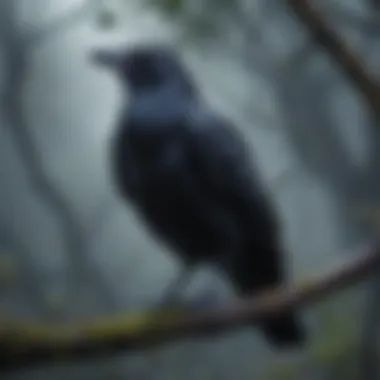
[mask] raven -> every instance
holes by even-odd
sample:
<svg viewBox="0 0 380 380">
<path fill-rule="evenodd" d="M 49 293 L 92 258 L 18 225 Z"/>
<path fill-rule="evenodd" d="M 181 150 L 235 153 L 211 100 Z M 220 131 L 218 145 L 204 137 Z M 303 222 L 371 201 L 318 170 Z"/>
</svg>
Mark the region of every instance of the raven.
<svg viewBox="0 0 380 380">
<path fill-rule="evenodd" d="M 95 63 L 111 67 L 125 88 L 129 89 L 130 99 L 122 108 L 119 125 L 112 143 L 112 166 L 117 187 L 122 195 L 135 209 L 150 232 L 163 241 L 182 257 L 188 269 L 195 264 L 210 261 L 220 265 L 239 294 L 252 294 L 285 282 L 284 256 L 279 243 L 279 226 L 265 189 L 261 184 L 247 145 L 229 121 L 211 110 L 198 92 L 191 76 L 175 52 L 171 48 L 160 46 L 140 46 L 135 48 L 115 50 L 109 49 L 99 49 L 91 56 Z M 258 322 L 268 340 L 278 347 L 300 347 L 307 341 L 304 327 L 292 310 Z"/>
</svg>

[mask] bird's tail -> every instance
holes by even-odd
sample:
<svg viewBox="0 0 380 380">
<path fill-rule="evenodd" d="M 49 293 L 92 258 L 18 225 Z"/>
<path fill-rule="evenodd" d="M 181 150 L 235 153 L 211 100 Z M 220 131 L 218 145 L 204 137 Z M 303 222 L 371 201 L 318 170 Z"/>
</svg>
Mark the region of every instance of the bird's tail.
<svg viewBox="0 0 380 380">
<path fill-rule="evenodd" d="M 271 318 L 267 318 L 259 322 L 263 332 L 268 341 L 279 348 L 295 348 L 300 347 L 304 345 L 306 341 L 306 335 L 303 326 L 296 316 L 294 312 L 287 312 L 289 313 L 279 315 L 275 317 Z"/>
<path fill-rule="evenodd" d="M 279 286 L 285 281 L 284 269 L 282 261 L 283 257 L 281 251 L 277 249 L 269 248 L 258 250 L 256 246 L 254 250 L 250 249 L 244 253 L 239 257 L 237 255 L 231 274 L 238 291 L 241 294 L 254 294 L 259 293 L 270 288 Z M 270 343 L 279 348 L 297 348 L 305 345 L 307 338 L 303 323 L 297 317 L 296 312 L 292 311 L 288 311 L 277 315 L 273 317 L 267 317 L 259 321 L 255 321 L 251 324 L 260 328 Z"/>
</svg>

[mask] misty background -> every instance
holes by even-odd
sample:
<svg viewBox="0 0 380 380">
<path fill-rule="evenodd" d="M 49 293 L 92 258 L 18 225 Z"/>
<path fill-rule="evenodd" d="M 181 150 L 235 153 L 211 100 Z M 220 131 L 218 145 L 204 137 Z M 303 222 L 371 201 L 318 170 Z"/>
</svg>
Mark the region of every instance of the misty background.
<svg viewBox="0 0 380 380">
<path fill-rule="evenodd" d="M 271 190 L 283 223 L 289 270 L 294 281 L 305 279 L 351 258 L 349 253 L 373 236 L 379 223 L 380 157 L 379 125 L 373 111 L 354 84 L 348 80 L 339 67 L 315 41 L 282 0 L 233 1 L 158 1 L 150 3 L 136 0 L 0 0 L 0 316 L 23 320 L 74 321 L 147 307 L 157 301 L 166 285 L 174 278 L 182 264 L 163 245 L 152 239 L 135 215 L 117 195 L 110 178 L 108 143 L 114 129 L 122 94 L 118 83 L 111 74 L 90 64 L 89 53 L 96 47 L 154 42 L 169 44 L 179 50 L 204 95 L 217 111 L 230 117 L 252 146 L 263 177 Z M 211 338 L 181 341 L 163 347 L 81 364 L 52 365 L 3 377 L 9 379 L 231 379 L 349 379 L 353 372 L 350 366 L 365 346 L 360 335 L 367 320 L 367 297 L 372 291 L 371 285 L 330 298 L 304 314 L 311 329 L 313 342 L 307 352 L 293 360 L 284 360 L 268 346 L 260 334 L 253 329 L 243 328 Z M 374 81 L 380 78 L 380 15 L 375 1 L 355 0 L 319 0 L 318 7 L 325 19 L 362 61 Z M 193 297 L 211 291 L 226 299 L 231 296 L 230 288 L 213 268 L 204 267 L 196 273 L 186 296 Z"/>
</svg>

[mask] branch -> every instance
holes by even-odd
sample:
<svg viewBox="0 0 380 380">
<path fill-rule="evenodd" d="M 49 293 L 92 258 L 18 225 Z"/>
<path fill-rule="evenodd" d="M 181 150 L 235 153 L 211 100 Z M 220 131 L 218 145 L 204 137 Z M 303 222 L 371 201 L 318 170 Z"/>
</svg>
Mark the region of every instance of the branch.
<svg viewBox="0 0 380 380">
<path fill-rule="evenodd" d="M 287 0 L 289 6 L 296 14 L 305 25 L 318 43 L 326 49 L 329 54 L 338 64 L 349 79 L 356 85 L 368 102 L 374 113 L 378 117 L 380 117 L 380 85 L 368 74 L 360 61 L 350 49 L 330 27 L 326 25 L 319 13 L 309 5 L 309 0 Z"/>
<path fill-rule="evenodd" d="M 48 325 L 27 323 L 21 324 L 4 320 L 0 325 L 0 343 L 1 371 L 9 371 L 48 362 L 68 360 L 81 360 L 102 355 L 108 355 L 123 350 L 134 350 L 165 343 L 190 336 L 218 333 L 237 326 L 291 309 L 309 306 L 324 297 L 364 279 L 380 266 L 380 248 L 378 244 L 372 244 L 356 252 L 356 260 L 301 286 L 286 290 L 282 289 L 268 292 L 260 296 L 248 297 L 235 302 L 228 307 L 205 311 L 199 313 L 174 311 L 147 313 L 133 316 L 127 315 L 80 324 Z"/>
<path fill-rule="evenodd" d="M 335 7 L 332 9 L 328 9 L 325 14 L 331 19 L 336 20 L 342 24 L 358 30 L 364 33 L 370 37 L 379 36 L 380 30 L 380 24 L 378 20 L 378 15 L 374 12 L 366 17 L 361 16 L 354 10 L 340 9 L 336 9 Z"/>
<path fill-rule="evenodd" d="M 368 5 L 370 6 L 371 10 L 378 12 L 380 9 L 380 1 L 378 0 L 367 0 Z"/>
</svg>

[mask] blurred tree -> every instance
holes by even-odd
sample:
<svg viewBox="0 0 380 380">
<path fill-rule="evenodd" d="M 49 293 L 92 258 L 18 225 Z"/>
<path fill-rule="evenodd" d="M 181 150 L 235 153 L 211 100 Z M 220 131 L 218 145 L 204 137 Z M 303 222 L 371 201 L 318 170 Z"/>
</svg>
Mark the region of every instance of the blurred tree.
<svg viewBox="0 0 380 380">
<path fill-rule="evenodd" d="M 279 53 L 280 48 L 272 47 L 269 36 L 270 29 L 276 29 L 271 21 L 285 8 L 279 1 L 271 0 L 261 1 L 260 8 L 256 2 L 231 1 L 159 0 L 155 3 L 151 1 L 147 4 L 160 10 L 174 22 L 180 24 L 184 38 L 190 39 L 200 45 L 215 41 L 222 36 L 222 45 L 239 59 L 245 60 L 246 67 L 254 74 L 259 73 L 276 91 L 283 110 L 282 121 L 298 155 L 301 163 L 335 193 L 339 209 L 342 213 L 342 221 L 352 226 L 352 230 L 356 236 L 358 229 L 355 219 L 347 211 L 351 212 L 352 201 L 369 197 L 375 200 L 380 187 L 373 175 L 378 171 L 380 153 L 377 126 L 373 123 L 374 128 L 368 129 L 369 159 L 365 168 L 361 167 L 346 153 L 343 141 L 336 132 L 337 115 L 331 111 L 331 96 L 335 79 L 340 77 L 325 64 L 322 69 L 324 78 L 311 66 L 318 58 L 318 51 L 307 37 L 303 38 L 290 58 Z M 21 35 L 18 29 L 14 6 L 16 0 L 1 0 L 0 5 L 0 42 L 5 54 L 7 76 L 1 104 L 16 146 L 30 173 L 30 178 L 35 188 L 61 221 L 67 245 L 70 279 L 85 277 L 82 270 L 92 262 L 87 259 L 91 237 L 104 221 L 109 205 L 100 206 L 99 215 L 94 216 L 94 226 L 83 227 L 82 219 L 69 203 L 62 189 L 58 189 L 46 171 L 32 135 L 22 102 L 25 81 L 29 73 L 30 55 L 40 43 L 62 31 L 67 27 L 97 12 L 95 20 L 100 28 L 107 30 L 117 27 L 120 20 L 122 9 L 114 12 L 108 2 L 84 1 L 79 8 L 39 30 Z M 353 26 L 374 42 L 376 37 L 374 32 L 379 31 L 378 19 L 362 17 L 347 11 L 344 4 L 327 6 L 328 14 L 333 15 L 337 27 L 343 24 Z M 370 344 L 364 348 L 373 347 L 373 323 L 377 323 L 376 313 L 369 309 L 366 340 Z M 107 284 L 101 281 L 101 273 L 93 275 L 95 288 L 106 300 L 111 298 Z M 344 347 L 336 343 L 342 335 L 333 335 L 330 328 L 329 336 L 334 342 L 324 342 L 331 347 L 332 357 L 339 356 Z M 12 248 L 13 244 L 4 243 L 5 248 L 10 244 L 9 252 L 23 252 L 23 247 Z M 350 353 L 342 366 L 347 366 L 352 358 Z M 76 291 L 77 281 L 72 281 L 72 291 Z M 378 305 L 374 298 L 368 305 Z M 119 0 L 120 5 L 127 0 Z M 40 294 L 40 288 L 34 292 Z"/>
<path fill-rule="evenodd" d="M 31 55 L 40 44 L 74 24 L 88 17 L 94 17 L 103 1 L 98 0 L 90 0 L 84 2 L 61 17 L 28 33 L 20 29 L 18 22 L 18 2 L 13 0 L 3 0 L 0 4 L 0 44 L 3 54 L 3 63 L 6 71 L 5 80 L 1 94 L 0 107 L 7 127 L 13 138 L 13 142 L 27 170 L 30 182 L 38 194 L 60 220 L 65 241 L 68 266 L 67 271 L 67 294 L 47 296 L 51 305 L 55 308 L 59 305 L 70 304 L 70 308 L 74 306 L 76 301 L 89 280 L 99 294 L 99 298 L 103 300 L 108 310 L 116 307 L 112 294 L 93 260 L 87 258 L 95 234 L 99 232 L 112 209 L 108 200 L 101 203 L 97 212 L 85 227 L 79 211 L 74 209 L 66 195 L 65 190 L 59 188 L 45 168 L 45 162 L 34 140 L 33 132 L 30 128 L 27 115 L 23 105 L 25 86 L 28 77 L 31 64 Z M 59 310 L 64 315 L 68 310 Z"/>
</svg>

